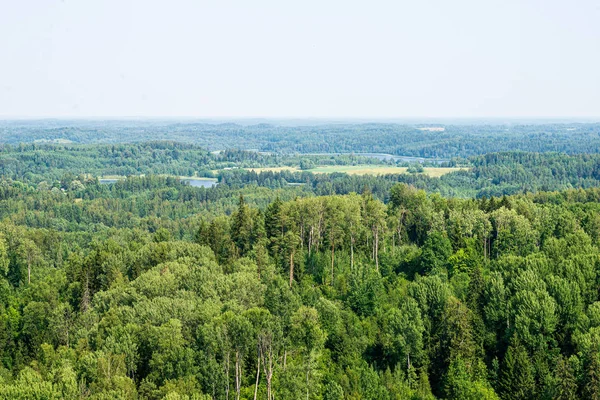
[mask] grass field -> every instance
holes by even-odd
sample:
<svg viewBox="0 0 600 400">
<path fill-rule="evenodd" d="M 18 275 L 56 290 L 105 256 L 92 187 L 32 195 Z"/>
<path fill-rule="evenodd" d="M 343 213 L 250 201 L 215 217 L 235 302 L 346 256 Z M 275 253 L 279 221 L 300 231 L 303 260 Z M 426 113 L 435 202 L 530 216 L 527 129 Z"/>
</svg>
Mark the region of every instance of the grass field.
<svg viewBox="0 0 600 400">
<path fill-rule="evenodd" d="M 431 177 L 442 177 L 440 176 L 456 171 L 463 170 L 467 170 L 470 168 L 458 167 L 453 167 L 435 168 L 427 167 L 425 168 L 424 169 L 424 173 Z"/>
<path fill-rule="evenodd" d="M 406 173 L 407 169 L 406 167 L 397 167 L 381 165 L 360 165 L 356 166 L 327 166 L 317 167 L 306 171 L 318 174 L 319 173 L 346 173 L 352 175 L 373 175 L 396 174 L 401 174 Z M 451 168 L 425 167 L 423 173 L 432 177 L 439 177 L 448 173 L 467 168 Z M 301 171 L 296 167 L 276 167 L 272 168 L 251 168 L 251 170 L 258 172 L 269 171 L 278 172 L 287 170 L 288 171 Z"/>
</svg>

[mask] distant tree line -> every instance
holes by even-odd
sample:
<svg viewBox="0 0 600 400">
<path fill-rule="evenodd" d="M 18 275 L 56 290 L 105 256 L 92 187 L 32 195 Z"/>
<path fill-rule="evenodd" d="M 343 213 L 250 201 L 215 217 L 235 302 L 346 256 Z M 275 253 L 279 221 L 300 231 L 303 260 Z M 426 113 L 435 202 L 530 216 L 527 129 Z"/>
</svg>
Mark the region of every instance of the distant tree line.
<svg viewBox="0 0 600 400">
<path fill-rule="evenodd" d="M 407 156 L 448 159 L 458 157 L 466 157 L 488 153 L 510 151 L 582 153 L 600 153 L 600 123 L 479 124 L 441 124 L 442 131 L 421 130 L 422 126 L 417 124 L 368 123 L 360 124 L 321 124 L 302 126 L 263 124 L 210 123 L 194 121 L 179 122 L 165 121 L 0 121 L 0 136 L 2 142 L 16 145 L 22 142 L 88 143 L 114 143 L 160 141 L 165 140 L 196 144 L 210 150 L 241 149 L 285 154 L 302 153 L 384 153 Z"/>
</svg>

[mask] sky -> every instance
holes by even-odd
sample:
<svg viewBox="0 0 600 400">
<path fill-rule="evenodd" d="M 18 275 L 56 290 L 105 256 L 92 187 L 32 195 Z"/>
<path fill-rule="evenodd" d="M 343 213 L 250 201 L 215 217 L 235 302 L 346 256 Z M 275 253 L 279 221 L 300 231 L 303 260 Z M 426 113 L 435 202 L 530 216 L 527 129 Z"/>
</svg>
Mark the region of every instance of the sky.
<svg viewBox="0 0 600 400">
<path fill-rule="evenodd" d="M 250 0 L 0 0 L 0 118 L 27 117 L 184 117 L 359 118 L 383 119 L 387 118 L 578 117 L 600 117 L 600 0 L 374 0 L 365 1 L 340 0 Z"/>
</svg>

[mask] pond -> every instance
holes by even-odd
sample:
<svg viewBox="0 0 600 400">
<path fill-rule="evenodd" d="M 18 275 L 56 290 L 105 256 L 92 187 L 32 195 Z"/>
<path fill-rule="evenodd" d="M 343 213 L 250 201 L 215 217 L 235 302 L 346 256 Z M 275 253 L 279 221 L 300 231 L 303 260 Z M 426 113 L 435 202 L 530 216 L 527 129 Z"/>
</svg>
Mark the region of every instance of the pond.
<svg viewBox="0 0 600 400">
<path fill-rule="evenodd" d="M 194 187 L 202 187 L 209 188 L 215 186 L 217 183 L 216 179 L 206 178 L 187 178 L 185 179 L 181 179 L 182 182 L 185 182 Z"/>
<path fill-rule="evenodd" d="M 213 187 L 217 184 L 217 180 L 212 178 L 181 178 L 181 182 L 186 183 L 194 187 L 203 187 L 208 188 Z M 103 178 L 98 180 L 100 184 L 112 184 L 120 180 L 115 178 Z"/>
<path fill-rule="evenodd" d="M 110 179 L 106 178 L 108 179 L 99 179 L 99 183 L 102 184 L 112 184 L 118 181 L 120 179 Z"/>
</svg>

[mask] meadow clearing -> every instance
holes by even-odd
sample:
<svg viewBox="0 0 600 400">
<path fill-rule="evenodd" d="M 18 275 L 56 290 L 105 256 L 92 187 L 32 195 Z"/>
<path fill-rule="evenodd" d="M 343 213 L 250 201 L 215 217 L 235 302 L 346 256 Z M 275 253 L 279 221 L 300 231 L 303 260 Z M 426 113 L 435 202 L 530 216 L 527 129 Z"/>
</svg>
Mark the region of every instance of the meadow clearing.
<svg viewBox="0 0 600 400">
<path fill-rule="evenodd" d="M 355 166 L 342 165 L 338 166 L 322 166 L 306 170 L 308 172 L 317 173 L 346 173 L 350 175 L 374 175 L 397 174 L 407 173 L 408 168 L 383 165 L 357 165 Z M 432 177 L 438 177 L 454 171 L 467 169 L 465 168 L 443 167 L 425 167 L 423 173 Z M 294 167 L 284 166 L 285 167 L 261 168 L 248 168 L 248 170 L 252 170 L 258 172 L 270 171 L 274 172 L 289 171 L 296 172 L 301 171 L 298 167 Z"/>
</svg>

